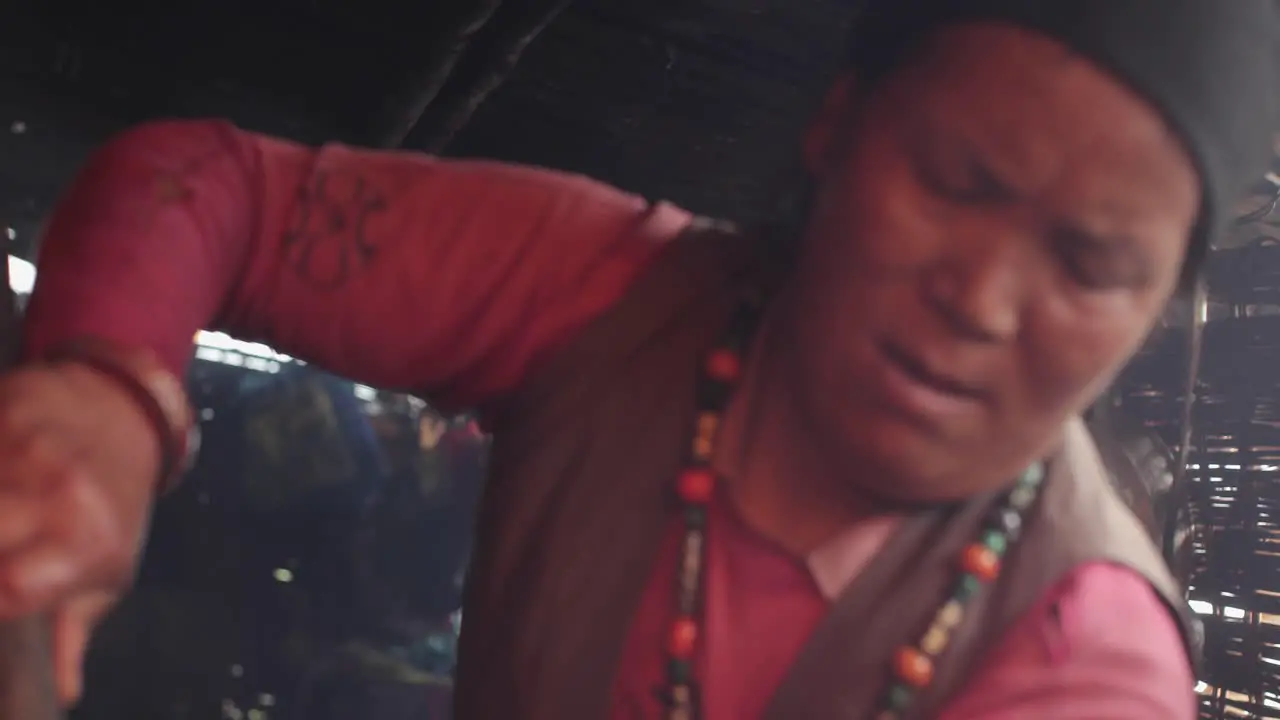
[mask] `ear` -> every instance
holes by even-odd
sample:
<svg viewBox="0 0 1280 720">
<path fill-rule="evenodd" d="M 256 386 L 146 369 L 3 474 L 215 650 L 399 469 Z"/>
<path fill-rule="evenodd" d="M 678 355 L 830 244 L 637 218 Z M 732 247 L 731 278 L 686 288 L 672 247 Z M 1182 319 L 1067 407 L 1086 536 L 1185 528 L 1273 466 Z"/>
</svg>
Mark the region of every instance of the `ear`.
<svg viewBox="0 0 1280 720">
<path fill-rule="evenodd" d="M 805 167 L 811 176 L 818 177 L 829 167 L 841 149 L 841 144 L 848 132 L 848 125 L 856 92 L 856 80 L 852 72 L 844 72 L 830 87 L 818 112 L 812 121 L 805 135 L 802 150 Z"/>
</svg>

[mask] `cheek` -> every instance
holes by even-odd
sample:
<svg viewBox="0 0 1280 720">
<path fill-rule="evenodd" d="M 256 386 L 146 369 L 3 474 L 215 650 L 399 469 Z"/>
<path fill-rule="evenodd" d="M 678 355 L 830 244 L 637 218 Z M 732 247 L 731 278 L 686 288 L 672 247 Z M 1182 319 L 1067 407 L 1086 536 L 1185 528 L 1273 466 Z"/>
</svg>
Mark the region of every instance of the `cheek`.
<svg viewBox="0 0 1280 720">
<path fill-rule="evenodd" d="M 1025 380 L 1024 395 L 1037 409 L 1062 414 L 1081 411 L 1103 391 L 1141 345 L 1155 319 L 1155 310 L 1134 307 L 1127 310 L 1116 306 L 1122 303 L 1110 303 L 1111 311 L 1098 310 L 1081 313 L 1077 311 L 1071 319 L 1034 314 L 1025 328 L 1022 359 Z"/>
<path fill-rule="evenodd" d="M 820 193 L 811 219 L 807 241 L 810 272 L 834 276 L 840 282 L 887 283 L 905 274 L 924 262 L 945 239 L 946 223 L 918 187 L 897 168 L 885 171 L 871 181 L 859 181 L 866 174 L 853 167 L 850 176 L 823 189 Z"/>
<path fill-rule="evenodd" d="M 918 217 L 919 213 L 896 212 L 894 197 L 878 193 L 868 201 L 864 193 L 847 193 L 829 195 L 815 208 L 801 260 L 793 277 L 801 314 L 814 329 L 812 334 L 826 343 L 839 343 L 842 336 L 859 335 L 859 329 L 884 321 L 883 314 L 895 312 L 892 297 L 910 284 L 918 253 L 911 251 L 927 233 L 921 232 L 919 220 L 907 221 L 906 217 Z"/>
<path fill-rule="evenodd" d="M 796 333 L 803 348 L 820 348 L 807 363 L 809 375 L 819 382 L 845 382 L 851 369 L 859 365 L 867 338 L 910 315 L 919 271 L 946 241 L 945 226 L 901 168 L 882 162 L 877 180 L 859 185 L 858 178 L 867 176 L 862 167 L 852 166 L 846 175 L 820 188 L 810 218 L 804 253 L 793 277 L 797 317 Z"/>
</svg>

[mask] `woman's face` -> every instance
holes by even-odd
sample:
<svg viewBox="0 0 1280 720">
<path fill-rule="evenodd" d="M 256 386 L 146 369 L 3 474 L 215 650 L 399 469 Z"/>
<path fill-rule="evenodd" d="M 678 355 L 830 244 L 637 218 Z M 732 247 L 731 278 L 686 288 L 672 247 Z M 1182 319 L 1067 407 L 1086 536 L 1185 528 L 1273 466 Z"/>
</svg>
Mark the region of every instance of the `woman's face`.
<svg viewBox="0 0 1280 720">
<path fill-rule="evenodd" d="M 1200 199 L 1199 180 L 1189 157 L 1155 110 L 1110 75 L 1050 40 L 1012 27 L 974 24 L 944 31 L 917 58 L 870 93 L 859 93 L 852 76 L 836 86 L 808 138 L 805 157 L 818 186 L 806 241 L 779 325 L 802 429 L 858 483 L 887 495 L 918 500 L 957 497 L 1004 483 L 1032 459 L 1052 449 L 1064 419 L 1086 407 L 1138 348 L 1175 288 Z"/>
</svg>

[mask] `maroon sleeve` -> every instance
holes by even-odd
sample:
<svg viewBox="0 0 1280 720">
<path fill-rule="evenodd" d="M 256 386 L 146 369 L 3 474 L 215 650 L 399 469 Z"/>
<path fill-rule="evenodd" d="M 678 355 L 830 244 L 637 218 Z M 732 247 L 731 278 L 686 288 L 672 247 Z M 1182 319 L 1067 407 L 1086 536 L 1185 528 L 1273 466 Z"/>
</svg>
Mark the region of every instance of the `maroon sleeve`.
<svg viewBox="0 0 1280 720">
<path fill-rule="evenodd" d="M 52 217 L 37 260 L 39 277 L 28 313 L 25 348 L 32 357 L 71 337 L 94 336 L 154 349 L 176 373 L 188 363 L 194 331 L 212 328 L 260 342 L 365 384 L 423 392 L 453 408 L 486 400 L 514 387 L 536 359 L 614 302 L 664 244 L 688 226 L 689 214 L 667 204 L 653 204 L 580 176 L 482 161 L 449 161 L 414 153 L 365 151 L 331 144 L 318 150 L 244 132 L 216 120 L 153 123 L 124 133 L 94 155 Z"/>
</svg>

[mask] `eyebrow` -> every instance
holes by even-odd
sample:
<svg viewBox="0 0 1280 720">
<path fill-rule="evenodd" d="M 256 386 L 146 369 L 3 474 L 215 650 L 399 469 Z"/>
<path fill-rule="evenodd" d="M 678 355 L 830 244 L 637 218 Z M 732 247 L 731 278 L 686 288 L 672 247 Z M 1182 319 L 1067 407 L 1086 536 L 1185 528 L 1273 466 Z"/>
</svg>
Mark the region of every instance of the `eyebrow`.
<svg viewBox="0 0 1280 720">
<path fill-rule="evenodd" d="M 923 153 L 933 157 L 932 163 L 945 162 L 948 155 L 950 162 L 958 163 L 963 172 L 976 184 L 978 193 L 985 199 L 997 202 L 1009 202 L 1021 199 L 1026 195 L 992 164 L 985 158 L 978 142 L 944 123 L 939 123 L 926 113 L 920 119 L 916 132 L 922 132 L 923 142 L 914 143 L 918 159 L 925 160 L 918 154 Z"/>
</svg>

